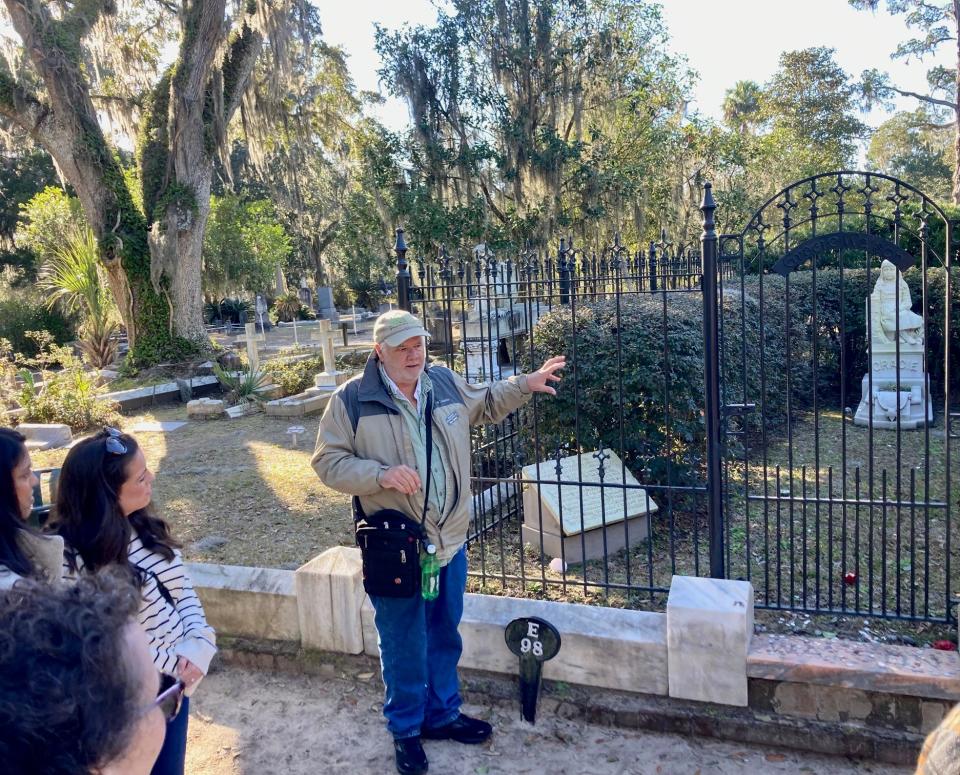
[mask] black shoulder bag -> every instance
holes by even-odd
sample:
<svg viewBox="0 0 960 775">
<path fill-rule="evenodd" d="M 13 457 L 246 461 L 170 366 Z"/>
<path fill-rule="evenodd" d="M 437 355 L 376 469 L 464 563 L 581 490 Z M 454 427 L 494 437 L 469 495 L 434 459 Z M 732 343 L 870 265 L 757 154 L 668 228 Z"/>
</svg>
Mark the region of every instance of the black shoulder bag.
<svg viewBox="0 0 960 775">
<path fill-rule="evenodd" d="M 427 396 L 425 410 L 426 436 L 426 482 L 423 514 L 420 522 L 397 509 L 381 509 L 369 515 L 365 514 L 357 497 L 353 497 L 356 541 L 361 551 L 364 589 L 371 596 L 406 598 L 418 595 L 421 587 L 420 544 L 426 537 L 424 526 L 426 519 L 430 489 L 432 446 L 432 390 Z"/>
</svg>

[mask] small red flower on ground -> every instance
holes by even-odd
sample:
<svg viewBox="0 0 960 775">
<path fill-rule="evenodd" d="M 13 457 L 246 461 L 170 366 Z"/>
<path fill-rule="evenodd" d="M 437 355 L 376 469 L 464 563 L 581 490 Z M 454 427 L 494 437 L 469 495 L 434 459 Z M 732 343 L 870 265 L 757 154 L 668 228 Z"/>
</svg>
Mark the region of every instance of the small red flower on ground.
<svg viewBox="0 0 960 775">
<path fill-rule="evenodd" d="M 845 584 L 851 586 L 855 584 L 857 580 L 857 575 L 854 571 L 849 571 L 844 574 L 843 579 Z"/>
<path fill-rule="evenodd" d="M 932 645 L 934 649 L 946 651 L 953 651 L 957 650 L 957 644 L 956 644 L 949 640 L 938 640 L 934 641 Z"/>
</svg>

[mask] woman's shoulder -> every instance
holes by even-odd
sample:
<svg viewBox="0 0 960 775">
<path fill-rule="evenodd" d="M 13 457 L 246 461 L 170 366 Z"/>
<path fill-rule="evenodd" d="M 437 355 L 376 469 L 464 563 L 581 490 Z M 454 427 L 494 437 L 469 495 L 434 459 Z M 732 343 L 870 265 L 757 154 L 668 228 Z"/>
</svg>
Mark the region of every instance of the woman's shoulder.
<svg viewBox="0 0 960 775">
<path fill-rule="evenodd" d="M 64 541 L 61 536 L 30 533 L 21 530 L 18 540 L 23 550 L 29 557 L 34 567 L 34 571 L 49 581 L 59 581 L 62 576 L 62 568 L 64 560 Z"/>
</svg>

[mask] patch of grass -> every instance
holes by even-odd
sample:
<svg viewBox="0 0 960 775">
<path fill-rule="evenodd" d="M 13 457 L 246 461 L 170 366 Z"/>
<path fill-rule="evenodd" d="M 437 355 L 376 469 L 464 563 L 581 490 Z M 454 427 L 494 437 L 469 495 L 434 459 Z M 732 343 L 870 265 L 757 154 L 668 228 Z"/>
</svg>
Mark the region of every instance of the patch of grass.
<svg viewBox="0 0 960 775">
<path fill-rule="evenodd" d="M 175 536 L 183 543 L 187 560 L 278 568 L 295 568 L 330 546 L 354 544 L 349 497 L 324 487 L 309 464 L 319 420 L 316 416 L 296 419 L 307 430 L 294 450 L 285 431 L 293 421 L 256 414 L 233 420 L 193 422 L 171 433 L 135 433 L 151 469 L 155 472 L 154 503 L 157 513 L 169 522 Z M 165 421 L 186 419 L 185 406 L 176 405 L 124 420 L 124 426 L 130 428 L 138 421 Z M 67 450 L 53 450 L 32 455 L 35 467 L 60 465 Z M 193 546 L 196 541 L 209 536 L 221 536 L 228 541 L 218 548 L 202 551 Z"/>
</svg>

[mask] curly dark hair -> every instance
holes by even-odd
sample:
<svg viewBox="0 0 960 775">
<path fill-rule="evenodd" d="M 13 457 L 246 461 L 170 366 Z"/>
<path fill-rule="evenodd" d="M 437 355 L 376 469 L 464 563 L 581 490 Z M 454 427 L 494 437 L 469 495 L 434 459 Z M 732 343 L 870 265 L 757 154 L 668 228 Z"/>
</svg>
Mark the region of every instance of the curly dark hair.
<svg viewBox="0 0 960 775">
<path fill-rule="evenodd" d="M 25 458 L 28 453 L 24 436 L 18 432 L 7 428 L 0 428 L 0 497 L 0 564 L 21 576 L 31 576 L 34 570 L 29 559 L 20 547 L 18 540 L 19 534 L 24 531 L 32 532 L 24 521 L 17 498 L 13 478 L 13 471 Z"/>
<path fill-rule="evenodd" d="M 120 488 L 127 477 L 127 467 L 140 447 L 132 435 L 105 431 L 80 442 L 70 450 L 61 468 L 51 529 L 63 536 L 66 545 L 81 556 L 86 570 L 94 572 L 109 565 L 127 566 L 127 550 L 133 528 L 147 550 L 157 552 L 170 562 L 174 557 L 173 549 L 180 545 L 173 538 L 166 522 L 154 515 L 149 506 L 126 516 L 122 514 L 118 502 Z M 112 440 L 117 441 L 126 452 L 112 452 L 107 444 Z M 67 559 L 73 571 L 77 570 L 75 556 L 68 550 Z"/>
<path fill-rule="evenodd" d="M 117 759 L 127 749 L 139 718 L 140 679 L 126 652 L 124 629 L 135 621 L 140 596 L 130 582 L 114 571 L 85 577 L 76 584 L 58 588 L 27 580 L 0 596 L 0 758 L 5 772 L 39 775 L 78 775 L 88 773 Z"/>
</svg>

